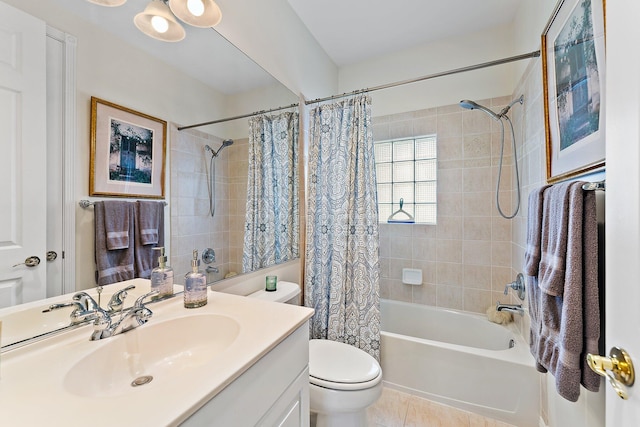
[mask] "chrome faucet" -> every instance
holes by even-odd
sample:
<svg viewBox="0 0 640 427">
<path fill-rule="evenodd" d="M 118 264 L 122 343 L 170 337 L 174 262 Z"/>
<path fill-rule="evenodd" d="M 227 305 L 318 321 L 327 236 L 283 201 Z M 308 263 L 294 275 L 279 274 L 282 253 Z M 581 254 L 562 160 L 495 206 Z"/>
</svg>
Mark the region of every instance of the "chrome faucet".
<svg viewBox="0 0 640 427">
<path fill-rule="evenodd" d="M 61 308 L 70 307 L 76 307 L 70 314 L 70 324 L 75 325 L 91 321 L 97 321 L 98 318 L 109 318 L 109 316 L 98 304 L 92 297 L 85 292 L 78 292 L 72 296 L 72 301 L 64 303 L 53 304 L 43 311 L 43 313 L 50 312 Z"/>
<path fill-rule="evenodd" d="M 506 311 L 519 314 L 519 315 L 523 316 L 524 314 L 524 309 L 521 304 L 501 304 L 498 300 L 496 307 L 496 311 L 500 312 L 501 311 Z"/>
<path fill-rule="evenodd" d="M 134 286 L 130 286 L 117 292 L 113 295 L 109 304 L 110 311 L 106 311 L 100 307 L 96 301 L 89 295 L 85 292 L 79 292 L 75 294 L 70 302 L 56 304 L 50 305 L 48 309 L 43 310 L 43 312 L 48 312 L 66 307 L 75 307 L 70 316 L 72 325 L 93 321 L 94 330 L 90 338 L 92 341 L 110 337 L 128 331 L 146 323 L 153 314 L 143 303 L 145 299 L 158 293 L 158 290 L 154 290 L 138 298 L 131 309 L 125 313 L 121 310 L 128 292 Z M 121 313 L 119 321 L 113 322 L 112 314 L 119 312 Z"/>
<path fill-rule="evenodd" d="M 107 314 L 107 319 L 96 318 L 94 325 L 94 331 L 91 336 L 91 340 L 98 340 L 111 337 L 128 331 L 144 324 L 150 319 L 153 313 L 143 303 L 145 299 L 159 293 L 158 288 L 150 292 L 139 297 L 135 302 L 133 306 L 126 314 L 122 314 L 121 318 L 117 322 L 113 323 L 111 318 Z"/>
</svg>

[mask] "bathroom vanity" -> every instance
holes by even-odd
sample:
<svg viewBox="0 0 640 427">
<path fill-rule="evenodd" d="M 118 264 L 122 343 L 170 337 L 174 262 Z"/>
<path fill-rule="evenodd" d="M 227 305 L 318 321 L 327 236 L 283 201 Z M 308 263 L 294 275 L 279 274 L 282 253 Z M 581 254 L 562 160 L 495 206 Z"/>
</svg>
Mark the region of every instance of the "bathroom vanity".
<svg viewBox="0 0 640 427">
<path fill-rule="evenodd" d="M 0 412 L 3 425 L 65 425 L 75 419 L 94 426 L 131 425 L 177 426 L 309 426 L 308 367 L 308 320 L 314 311 L 308 308 L 268 302 L 209 290 L 207 306 L 195 309 L 184 309 L 181 295 L 146 306 L 154 313 L 146 324 L 112 337 L 90 341 L 94 325 L 89 324 L 5 351 L 0 356 Z M 16 315 L 15 309 L 8 312 L 0 310 L 0 320 Z M 137 279 L 137 288 L 142 294 L 150 285 Z M 42 307 L 31 307 L 34 317 Z M 18 313 L 28 319 L 28 313 Z"/>
</svg>

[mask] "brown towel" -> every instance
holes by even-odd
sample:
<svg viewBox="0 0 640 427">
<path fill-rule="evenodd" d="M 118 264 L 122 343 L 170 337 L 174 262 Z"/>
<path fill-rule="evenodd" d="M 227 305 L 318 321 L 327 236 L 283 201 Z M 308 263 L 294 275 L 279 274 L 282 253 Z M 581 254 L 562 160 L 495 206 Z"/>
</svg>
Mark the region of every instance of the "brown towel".
<svg viewBox="0 0 640 427">
<path fill-rule="evenodd" d="M 97 285 L 104 285 L 131 279 L 135 278 L 134 271 L 134 248 L 132 244 L 127 248 L 112 250 L 108 250 L 105 226 L 105 202 L 94 202 L 95 242 L 96 280 Z M 133 221 L 134 217 L 133 212 L 133 203 L 123 202 L 127 204 L 129 222 L 127 225 L 129 232 L 129 239 L 133 242 Z"/>
<path fill-rule="evenodd" d="M 163 202 L 151 202 L 163 207 L 157 211 L 158 219 L 158 236 L 157 245 L 144 244 L 140 227 L 135 227 L 135 249 L 134 253 L 135 263 L 135 271 L 136 277 L 145 278 L 149 278 L 153 269 L 158 265 L 157 258 L 159 255 L 158 251 L 153 251 L 153 247 L 157 247 L 164 246 L 164 206 Z M 135 221 L 139 225 L 140 211 L 140 202 L 134 204 L 135 206 L 135 217 L 139 219 Z"/>
<path fill-rule="evenodd" d="M 574 402 L 579 398 L 581 384 L 590 391 L 599 391 L 600 377 L 589 369 L 586 362 L 586 352 L 598 352 L 598 342 L 600 334 L 600 319 L 598 295 L 598 257 L 595 194 L 591 191 L 583 192 L 582 181 L 554 186 L 566 190 L 569 202 L 568 209 L 567 226 L 569 235 L 565 252 L 557 254 L 566 259 L 569 267 L 565 270 L 561 296 L 554 296 L 542 290 L 536 277 L 531 277 L 530 285 L 527 289 L 531 319 L 531 351 L 537 362 L 537 367 L 540 372 L 550 372 L 555 376 L 557 392 L 567 400 Z M 545 215 L 552 214 L 553 210 L 545 210 Z M 556 221 L 554 226 L 563 226 Z"/>
<path fill-rule="evenodd" d="M 532 276 L 538 276 L 539 267 L 541 256 L 541 245 L 543 209 L 543 199 L 544 191 L 550 186 L 546 185 L 532 191 L 529 195 L 527 226 L 527 236 L 523 270 L 525 275 Z"/>
<path fill-rule="evenodd" d="M 538 286 L 545 292 L 552 296 L 562 296 L 565 283 L 565 276 L 566 268 L 573 268 L 567 265 L 567 243 L 570 233 L 581 241 L 582 234 L 574 234 L 575 230 L 569 230 L 570 202 L 570 188 L 576 182 L 565 182 L 551 186 L 544 192 L 543 201 L 543 214 L 541 234 L 541 257 L 538 275 Z M 571 200 L 574 210 L 579 206 L 580 212 L 574 212 L 573 215 L 580 215 L 580 223 L 582 219 L 582 189 L 573 193 L 573 197 L 579 197 L 579 201 Z M 582 263 L 580 258 L 578 267 L 581 268 Z"/>
<path fill-rule="evenodd" d="M 122 201 L 115 201 L 104 201 L 104 227 L 106 234 L 106 245 L 108 250 L 114 250 L 129 248 L 130 216 L 130 202 Z"/>
<path fill-rule="evenodd" d="M 158 230 L 160 226 L 160 219 L 164 212 L 164 202 L 144 201 L 138 201 L 138 217 L 136 225 L 140 230 L 140 240 L 142 245 L 158 245 Z"/>
</svg>

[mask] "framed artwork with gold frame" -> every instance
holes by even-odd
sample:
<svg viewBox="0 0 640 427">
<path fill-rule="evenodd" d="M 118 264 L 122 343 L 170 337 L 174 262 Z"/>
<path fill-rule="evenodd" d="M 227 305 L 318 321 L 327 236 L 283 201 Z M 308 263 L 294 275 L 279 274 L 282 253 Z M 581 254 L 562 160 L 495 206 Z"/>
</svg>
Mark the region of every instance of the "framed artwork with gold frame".
<svg viewBox="0 0 640 427">
<path fill-rule="evenodd" d="M 559 0 L 542 34 L 541 52 L 543 73 L 543 91 L 545 119 L 547 182 L 553 183 L 605 168 L 605 0 Z"/>
<path fill-rule="evenodd" d="M 162 120 L 95 97 L 91 97 L 90 154 L 90 183 L 89 196 L 96 196 L 150 198 L 157 199 L 164 198 L 165 192 L 164 183 L 165 175 L 166 142 L 167 122 Z"/>
</svg>

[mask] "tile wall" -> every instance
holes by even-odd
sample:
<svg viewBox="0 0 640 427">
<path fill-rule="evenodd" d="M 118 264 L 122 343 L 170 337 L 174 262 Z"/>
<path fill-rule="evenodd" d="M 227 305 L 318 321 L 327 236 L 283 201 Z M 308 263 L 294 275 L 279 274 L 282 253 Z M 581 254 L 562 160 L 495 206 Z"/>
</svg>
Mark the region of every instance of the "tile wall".
<svg viewBox="0 0 640 427">
<path fill-rule="evenodd" d="M 495 206 L 495 187 L 498 174 L 501 136 L 499 124 L 481 111 L 463 110 L 456 104 L 423 110 L 374 118 L 373 140 L 379 140 L 433 134 L 437 134 L 438 172 L 438 196 L 437 225 L 407 224 L 380 224 L 381 264 L 381 297 L 391 299 L 482 313 L 499 299 L 504 301 L 504 285 L 512 281 L 512 234 L 511 221 L 501 218 Z M 512 171 L 513 165 L 510 133 L 506 133 L 505 155 L 500 196 L 501 206 L 504 212 L 512 212 Z M 422 286 L 404 285 L 401 280 L 402 268 L 420 268 L 424 274 Z M 510 96 L 476 101 L 498 112 L 511 100 Z"/>
<path fill-rule="evenodd" d="M 242 185 L 238 184 L 241 175 L 246 180 L 246 160 L 247 142 L 241 140 L 224 149 L 215 160 L 216 202 L 215 215 L 213 219 L 209 214 L 209 197 L 207 171 L 210 166 L 210 153 L 205 153 L 204 148 L 207 144 L 217 150 L 223 139 L 194 130 L 179 131 L 172 125 L 171 132 L 171 219 L 171 254 L 170 265 L 175 269 L 175 283 L 183 283 L 184 274 L 191 270 L 190 264 L 193 249 L 197 249 L 200 257 L 204 248 L 214 248 L 216 255 L 216 261 L 210 265 L 218 267 L 220 273 L 211 273 L 207 274 L 209 282 L 221 279 L 230 271 L 238 271 L 238 235 L 242 233 L 242 227 L 236 228 L 240 217 L 244 218 L 244 200 L 246 196 L 246 181 L 244 185 L 245 193 L 241 195 Z M 201 270 L 207 266 L 201 262 Z M 240 236 L 240 255 L 242 241 Z"/>
</svg>

